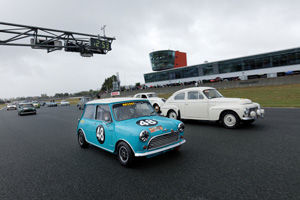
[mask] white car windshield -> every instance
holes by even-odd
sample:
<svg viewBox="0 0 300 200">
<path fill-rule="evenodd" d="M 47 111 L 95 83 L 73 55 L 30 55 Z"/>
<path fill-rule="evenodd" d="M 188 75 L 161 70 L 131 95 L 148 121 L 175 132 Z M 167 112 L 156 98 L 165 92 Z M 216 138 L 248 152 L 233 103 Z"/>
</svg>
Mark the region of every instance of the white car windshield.
<svg viewBox="0 0 300 200">
<path fill-rule="evenodd" d="M 151 98 L 158 97 L 157 94 L 153 93 L 154 94 L 147 94 L 148 98 Z"/>
<path fill-rule="evenodd" d="M 157 115 L 157 114 L 152 106 L 149 102 L 145 101 L 134 101 L 132 102 L 119 103 L 114 105 L 113 106 L 113 112 L 115 117 L 117 121 L 120 121 L 135 118 L 146 116 Z"/>
<path fill-rule="evenodd" d="M 220 92 L 215 89 L 207 89 L 202 92 L 206 95 L 206 96 L 208 99 L 219 98 L 223 97 Z"/>
</svg>

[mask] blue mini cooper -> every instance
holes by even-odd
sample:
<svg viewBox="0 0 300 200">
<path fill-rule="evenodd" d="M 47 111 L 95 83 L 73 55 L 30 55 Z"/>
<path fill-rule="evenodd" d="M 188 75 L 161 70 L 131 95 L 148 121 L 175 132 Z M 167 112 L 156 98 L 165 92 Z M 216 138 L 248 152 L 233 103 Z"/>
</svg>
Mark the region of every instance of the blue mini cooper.
<svg viewBox="0 0 300 200">
<path fill-rule="evenodd" d="M 184 124 L 180 121 L 159 116 L 158 115 L 148 100 L 131 98 L 113 98 L 109 99 L 96 100 L 88 102 L 85 106 L 83 114 L 81 118 L 78 122 L 77 133 L 79 145 L 83 148 L 87 148 L 89 144 L 93 145 L 117 155 L 119 162 L 125 167 L 131 166 L 135 157 L 150 157 L 172 150 L 178 150 L 182 144 L 187 141 L 183 139 L 184 129 Z"/>
</svg>

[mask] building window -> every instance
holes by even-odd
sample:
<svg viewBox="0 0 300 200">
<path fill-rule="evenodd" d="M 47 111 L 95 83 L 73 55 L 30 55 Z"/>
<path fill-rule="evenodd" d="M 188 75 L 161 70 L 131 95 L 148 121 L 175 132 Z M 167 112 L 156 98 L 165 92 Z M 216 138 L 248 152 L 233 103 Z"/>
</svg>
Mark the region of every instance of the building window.
<svg viewBox="0 0 300 200">
<path fill-rule="evenodd" d="M 279 56 L 273 56 L 272 58 L 273 62 L 272 63 L 273 67 L 275 67 L 280 66 L 279 61 Z"/>
<path fill-rule="evenodd" d="M 236 62 L 237 61 L 233 62 L 220 62 L 218 66 L 219 68 L 219 72 L 222 73 L 227 73 L 239 71 L 242 71 L 242 63 L 240 62 Z"/>
<path fill-rule="evenodd" d="M 214 74 L 213 70 L 213 66 L 211 65 L 207 65 L 209 66 L 204 66 L 203 69 L 203 74 L 206 75 L 213 75 Z"/>
<path fill-rule="evenodd" d="M 256 69 L 255 62 L 255 60 L 253 59 L 248 59 L 250 60 L 245 60 L 244 63 L 244 70 L 249 70 Z"/>
<path fill-rule="evenodd" d="M 198 69 L 198 67 L 190 67 L 192 68 L 184 69 L 183 72 L 183 78 L 195 77 L 199 76 Z"/>
</svg>

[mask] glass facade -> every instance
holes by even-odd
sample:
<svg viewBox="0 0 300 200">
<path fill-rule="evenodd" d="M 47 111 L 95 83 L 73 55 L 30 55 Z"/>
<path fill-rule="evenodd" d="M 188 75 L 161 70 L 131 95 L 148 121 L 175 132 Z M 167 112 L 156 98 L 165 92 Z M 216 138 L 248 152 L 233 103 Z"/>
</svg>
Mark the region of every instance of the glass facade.
<svg viewBox="0 0 300 200">
<path fill-rule="evenodd" d="M 162 51 L 158 51 L 150 53 L 150 59 L 152 66 L 153 71 L 157 71 L 169 69 L 174 68 L 175 56 L 175 51 L 169 50 L 166 50 Z"/>
<path fill-rule="evenodd" d="M 169 70 L 144 74 L 145 83 L 149 83 L 159 81 L 173 80 L 175 79 L 188 78 L 200 76 L 199 70 L 203 70 L 203 75 L 218 75 L 214 71 L 214 67 L 218 68 L 219 74 L 235 72 L 251 70 L 283 66 L 291 65 L 300 64 L 300 47 L 292 49 L 274 52 L 239 58 L 222 61 L 211 63 L 207 63 L 193 66 L 185 67 Z M 172 55 L 171 53 L 169 54 L 158 54 L 150 59 L 156 59 L 160 58 L 158 55 L 167 55 L 167 58 L 171 59 Z M 161 59 L 166 59 L 165 56 L 161 56 Z M 165 53 L 173 51 L 171 51 L 161 51 Z M 156 51 L 152 53 L 157 53 Z"/>
</svg>

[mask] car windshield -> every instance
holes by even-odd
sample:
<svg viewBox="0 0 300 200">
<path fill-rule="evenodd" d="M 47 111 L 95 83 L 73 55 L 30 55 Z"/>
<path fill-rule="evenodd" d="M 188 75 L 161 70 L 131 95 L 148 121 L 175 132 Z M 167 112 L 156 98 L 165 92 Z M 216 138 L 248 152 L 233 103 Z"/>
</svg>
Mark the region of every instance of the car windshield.
<svg viewBox="0 0 300 200">
<path fill-rule="evenodd" d="M 21 108 L 29 107 L 33 107 L 33 104 L 21 104 L 20 107 Z"/>
<path fill-rule="evenodd" d="M 205 94 L 208 99 L 219 98 L 224 97 L 219 93 L 220 92 L 215 89 L 207 89 L 202 92 Z"/>
<path fill-rule="evenodd" d="M 157 115 L 157 114 L 152 106 L 149 102 L 145 101 L 135 101 L 131 102 L 120 103 L 113 105 L 113 112 L 115 117 L 117 121 L 127 120 L 128 119 L 141 117 L 146 116 Z"/>
<path fill-rule="evenodd" d="M 150 98 L 158 97 L 157 94 L 153 93 L 152 93 L 147 95 L 149 99 Z"/>
</svg>

